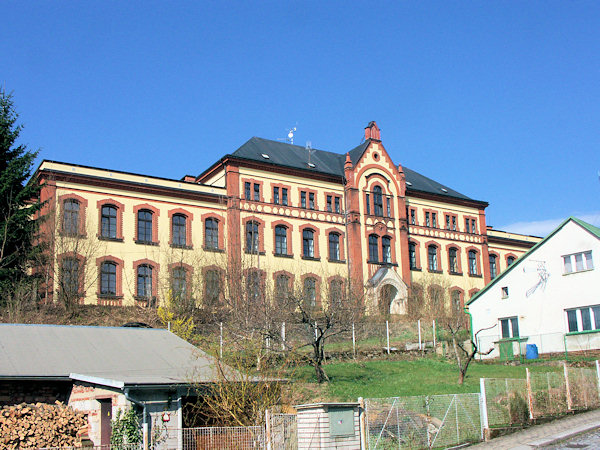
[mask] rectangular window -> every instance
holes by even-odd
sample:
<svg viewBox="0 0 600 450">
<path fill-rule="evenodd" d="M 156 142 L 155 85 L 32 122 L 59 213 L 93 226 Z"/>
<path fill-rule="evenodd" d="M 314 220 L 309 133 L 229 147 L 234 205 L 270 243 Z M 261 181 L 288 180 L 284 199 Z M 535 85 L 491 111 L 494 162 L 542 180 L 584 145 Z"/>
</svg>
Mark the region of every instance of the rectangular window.
<svg viewBox="0 0 600 450">
<path fill-rule="evenodd" d="M 315 194 L 313 193 L 309 193 L 309 209 L 314 210 L 315 208 Z"/>
<path fill-rule="evenodd" d="M 336 213 L 340 213 L 341 212 L 340 203 L 340 197 L 335 197 L 334 199 L 335 207 L 335 211 Z"/>
<path fill-rule="evenodd" d="M 566 310 L 567 316 L 567 324 L 569 332 L 600 330 L 600 305 L 594 305 L 592 306 L 587 306 L 574 309 Z"/>
<path fill-rule="evenodd" d="M 466 218 L 465 221 L 465 232 L 468 233 L 469 233 L 470 229 L 470 219 Z"/>
<path fill-rule="evenodd" d="M 288 206 L 288 189 L 286 188 L 282 188 L 282 205 L 284 206 Z"/>
<path fill-rule="evenodd" d="M 250 200 L 251 200 L 251 183 L 249 182 L 245 182 L 244 187 L 245 199 Z"/>
<path fill-rule="evenodd" d="M 593 270 L 594 266 L 593 267 L 592 251 L 587 251 L 585 252 L 581 252 L 569 255 L 563 256 L 564 270 L 565 274 L 584 271 L 589 270 Z"/>
<path fill-rule="evenodd" d="M 433 228 L 437 228 L 437 215 L 436 213 L 432 213 L 432 226 Z"/>
<path fill-rule="evenodd" d="M 387 217 L 391 217 L 391 200 L 388 196 L 386 199 L 386 207 Z"/>
<path fill-rule="evenodd" d="M 431 227 L 430 217 L 430 213 L 429 212 L 425 212 L 425 223 L 426 227 Z"/>
<path fill-rule="evenodd" d="M 518 317 L 512 317 L 510 318 L 506 318 L 500 319 L 501 327 L 502 338 L 505 339 L 511 338 L 515 338 L 519 337 Z"/>
<path fill-rule="evenodd" d="M 273 190 L 273 203 L 275 204 L 279 204 L 280 202 L 279 191 L 279 187 L 274 187 Z"/>
<path fill-rule="evenodd" d="M 581 311 L 582 323 L 582 329 L 585 331 L 590 330 L 592 329 L 591 318 L 591 313 L 589 308 L 584 308 L 579 311 Z"/>
<path fill-rule="evenodd" d="M 369 215 L 371 214 L 370 209 L 371 211 L 370 202 L 370 196 L 367 192 L 366 197 L 366 214 Z"/>
<path fill-rule="evenodd" d="M 457 229 L 457 220 L 456 216 L 452 216 L 452 225 L 451 229 L 454 231 L 458 230 Z"/>
<path fill-rule="evenodd" d="M 569 332 L 575 332 L 579 331 L 578 328 L 577 315 L 577 311 L 575 310 L 568 310 L 567 313 L 568 326 Z"/>
<path fill-rule="evenodd" d="M 477 230 L 476 229 L 476 221 L 475 219 L 471 219 L 471 232 L 472 234 L 476 234 Z"/>
<path fill-rule="evenodd" d="M 445 215 L 446 229 L 449 230 L 450 230 L 450 217 L 449 215 Z"/>
<path fill-rule="evenodd" d="M 260 201 L 260 184 L 255 183 L 254 186 L 254 201 Z"/>
<path fill-rule="evenodd" d="M 502 287 L 501 290 L 502 294 L 502 298 L 508 298 L 509 294 L 509 288 L 507 287 Z"/>
<path fill-rule="evenodd" d="M 410 222 L 412 225 L 416 225 L 416 210 L 414 209 L 410 209 Z"/>
<path fill-rule="evenodd" d="M 306 191 L 301 191 L 301 206 L 302 208 L 306 208 L 307 207 L 306 198 Z"/>
<path fill-rule="evenodd" d="M 332 212 L 332 197 L 331 195 L 327 195 L 327 212 Z"/>
</svg>

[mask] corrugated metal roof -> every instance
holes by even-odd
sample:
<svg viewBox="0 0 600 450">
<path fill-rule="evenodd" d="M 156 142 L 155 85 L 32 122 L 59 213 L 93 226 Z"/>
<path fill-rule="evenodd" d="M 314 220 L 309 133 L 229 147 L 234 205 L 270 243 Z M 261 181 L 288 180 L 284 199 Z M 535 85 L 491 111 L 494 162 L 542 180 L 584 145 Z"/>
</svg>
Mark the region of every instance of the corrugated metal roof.
<svg viewBox="0 0 600 450">
<path fill-rule="evenodd" d="M 345 155 L 317 149 L 311 149 L 310 161 L 315 167 L 308 166 L 309 151 L 304 147 L 257 137 L 252 137 L 231 155 L 239 158 L 298 169 L 308 170 L 316 172 L 340 177 L 344 177 L 344 169 Z M 408 168 L 403 167 L 406 178 L 408 191 L 418 191 L 466 200 L 473 200 L 447 186 L 443 185 Z M 351 161 L 355 165 L 368 147 L 370 139 L 349 151 Z"/>
<path fill-rule="evenodd" d="M 194 382 L 211 382 L 217 379 L 213 358 L 167 330 L 158 329 L 45 325 L 0 324 L 0 378 L 25 378 L 36 377 L 67 378 L 72 373 L 119 381 L 125 384 L 187 384 L 194 377 Z"/>
</svg>

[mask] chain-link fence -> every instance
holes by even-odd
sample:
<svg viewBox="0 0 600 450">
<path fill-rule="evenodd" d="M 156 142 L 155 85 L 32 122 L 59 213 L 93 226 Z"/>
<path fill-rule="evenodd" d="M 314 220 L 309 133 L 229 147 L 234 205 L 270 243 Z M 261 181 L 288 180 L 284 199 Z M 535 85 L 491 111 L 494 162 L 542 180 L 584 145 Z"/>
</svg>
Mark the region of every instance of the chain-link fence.
<svg viewBox="0 0 600 450">
<path fill-rule="evenodd" d="M 409 448 L 432 448 L 452 446 L 470 442 L 476 442 L 482 440 L 482 430 L 480 416 L 479 394 L 459 394 L 403 397 L 397 397 L 378 399 L 365 399 L 367 430 L 368 449 Z"/>
<path fill-rule="evenodd" d="M 567 367 L 568 383 L 568 388 L 570 399 L 570 409 L 591 409 L 600 407 L 599 385 L 600 381 L 598 377 L 598 373 L 596 369 Z"/>
<path fill-rule="evenodd" d="M 546 417 L 556 417 L 568 411 L 567 392 L 565 378 L 563 373 L 551 372 L 540 373 L 534 372 L 529 374 L 530 378 L 531 397 L 530 401 L 531 405 L 531 417 L 535 419 Z"/>
<path fill-rule="evenodd" d="M 183 450 L 231 450 L 235 449 L 240 450 L 252 450 L 265 448 L 266 444 L 265 428 L 262 426 L 250 426 L 248 427 L 213 427 L 193 428 L 183 429 Z"/>
<path fill-rule="evenodd" d="M 525 423 L 529 417 L 527 382 L 523 379 L 494 379 L 486 378 L 482 380 L 481 390 L 483 406 L 487 415 L 487 423 L 489 427 L 507 427 L 512 425 Z"/>
</svg>

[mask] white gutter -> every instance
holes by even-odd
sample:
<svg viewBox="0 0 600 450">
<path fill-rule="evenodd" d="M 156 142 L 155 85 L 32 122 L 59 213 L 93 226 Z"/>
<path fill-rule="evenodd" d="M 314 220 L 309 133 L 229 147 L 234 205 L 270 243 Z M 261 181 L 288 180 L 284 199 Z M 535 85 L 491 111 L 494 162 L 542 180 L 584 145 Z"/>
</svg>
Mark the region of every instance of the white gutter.
<svg viewBox="0 0 600 450">
<path fill-rule="evenodd" d="M 124 386 L 124 382 L 116 380 L 98 377 L 86 375 L 84 374 L 70 373 L 69 378 L 76 380 L 105 386 L 109 387 L 113 387 L 121 390 Z"/>
</svg>

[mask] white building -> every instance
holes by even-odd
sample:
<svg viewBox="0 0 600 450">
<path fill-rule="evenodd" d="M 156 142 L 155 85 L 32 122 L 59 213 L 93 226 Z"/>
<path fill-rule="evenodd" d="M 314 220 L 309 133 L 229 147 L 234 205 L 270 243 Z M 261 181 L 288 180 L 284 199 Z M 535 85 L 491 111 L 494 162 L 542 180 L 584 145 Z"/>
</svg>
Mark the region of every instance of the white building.
<svg viewBox="0 0 600 450">
<path fill-rule="evenodd" d="M 476 334 L 481 352 L 495 348 L 486 358 L 499 357 L 506 360 L 526 354 L 527 344 L 536 344 L 539 353 L 582 352 L 600 348 L 600 260 L 600 229 L 578 219 L 571 217 L 564 221 L 560 226 L 521 257 L 509 268 L 468 301 L 468 309 L 472 316 L 472 332 Z"/>
</svg>

